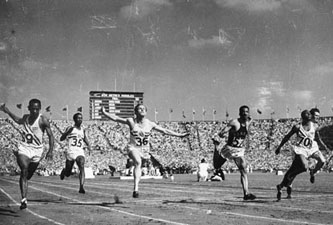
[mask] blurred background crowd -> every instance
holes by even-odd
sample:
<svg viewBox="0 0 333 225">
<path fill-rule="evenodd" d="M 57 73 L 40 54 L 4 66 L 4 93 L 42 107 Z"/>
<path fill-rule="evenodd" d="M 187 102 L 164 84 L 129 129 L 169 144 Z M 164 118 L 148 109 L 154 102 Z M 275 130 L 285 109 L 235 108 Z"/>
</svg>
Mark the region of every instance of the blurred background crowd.
<svg viewBox="0 0 333 225">
<path fill-rule="evenodd" d="M 158 132 L 153 132 L 151 139 L 151 154 L 161 165 L 165 169 L 171 173 L 190 173 L 196 170 L 199 162 L 204 158 L 212 165 L 214 148 L 212 137 L 227 124 L 225 121 L 209 121 L 175 122 L 158 122 L 158 124 L 169 129 L 180 132 L 190 131 L 190 136 L 182 139 L 162 134 Z M 283 137 L 299 119 L 262 119 L 260 120 L 254 120 L 249 131 L 249 137 L 246 141 L 246 158 L 249 163 L 249 170 L 254 171 L 271 172 L 281 170 L 285 170 L 290 166 L 292 159 L 292 155 L 290 149 L 293 139 L 284 146 L 282 154 L 275 155 L 275 148 L 279 144 Z M 101 174 L 118 172 L 121 174 L 128 174 L 129 166 L 128 158 L 126 148 L 129 136 L 129 130 L 127 126 L 109 121 L 84 121 L 83 125 L 87 132 L 90 143 L 92 147 L 90 152 L 86 151 L 86 167 L 92 168 L 94 174 Z M 19 126 L 15 125 L 10 119 L 0 119 L 0 146 L 1 164 L 0 173 L 17 174 L 19 171 L 13 151 L 17 150 L 17 141 L 20 140 Z M 55 139 L 54 157 L 52 161 L 42 160 L 39 167 L 38 172 L 41 175 L 54 175 L 59 174 L 65 163 L 65 157 L 64 152 L 67 147 L 67 143 L 59 141 L 62 132 L 73 123 L 63 120 L 55 120 L 51 122 L 51 126 Z M 330 149 L 333 149 L 333 142 L 332 138 L 333 132 L 332 117 L 323 117 L 320 121 L 320 133 L 323 140 Z M 228 161 L 223 167 L 224 170 L 230 172 L 237 170 L 235 165 L 232 161 Z M 333 159 L 323 167 L 324 171 L 333 171 Z M 324 156 L 329 159 L 333 152 L 323 151 Z M 142 164 L 148 168 L 152 166 L 152 163 L 146 162 Z M 47 136 L 45 135 L 45 146 L 48 146 Z M 150 168 L 147 173 L 153 173 Z M 225 140 L 221 140 L 223 145 Z"/>
</svg>

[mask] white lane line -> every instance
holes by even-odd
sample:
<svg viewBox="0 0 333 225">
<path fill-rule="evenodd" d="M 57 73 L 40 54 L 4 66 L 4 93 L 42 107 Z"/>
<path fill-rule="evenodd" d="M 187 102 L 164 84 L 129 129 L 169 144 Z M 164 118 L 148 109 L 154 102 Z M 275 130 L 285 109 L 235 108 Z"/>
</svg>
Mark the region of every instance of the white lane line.
<svg viewBox="0 0 333 225">
<path fill-rule="evenodd" d="M 243 214 L 240 213 L 224 212 L 219 211 L 214 213 L 218 214 L 222 214 L 238 216 L 243 217 L 258 219 L 260 219 L 272 221 L 279 222 L 283 222 L 287 224 L 301 224 L 318 225 L 329 225 L 331 224 L 314 223 L 305 221 L 287 220 L 283 219 L 273 218 L 258 216 Z M 203 209 L 196 208 L 194 207 L 190 207 L 184 206 L 184 208 L 186 208 L 194 210 L 198 210 L 202 211 Z"/>
<path fill-rule="evenodd" d="M 43 219 L 58 225 L 65 225 L 65 224 L 58 222 L 52 219 L 46 217 L 34 212 L 31 210 L 27 208 L 25 209 L 23 209 L 35 216 L 41 219 Z M 11 195 L 6 192 L 1 188 L 0 187 L 0 191 L 6 195 L 11 201 L 15 203 L 15 205 L 19 206 L 20 204 L 15 200 L 11 197 Z"/>
<path fill-rule="evenodd" d="M 283 222 L 289 224 L 291 223 L 298 224 L 321 225 L 328 225 L 330 224 L 314 223 L 305 221 L 289 220 L 259 216 L 252 215 L 246 214 L 227 212 L 222 212 L 220 211 L 216 214 L 220 214 L 237 216 L 249 218 L 259 219 L 272 221 L 279 222 Z M 99 207 L 113 211 L 137 217 L 143 218 L 156 220 L 154 218 L 135 214 L 127 212 L 120 210 L 102 207 L 103 206 L 97 206 Z M 52 192 L 50 192 L 33 187 L 31 188 L 50 194 L 69 199 L 80 204 L 87 204 L 87 202 L 83 202 L 69 197 L 63 196 L 60 195 Z M 192 210 L 203 211 L 207 211 L 208 209 L 207 210 L 200 208 L 184 206 L 179 206 L 177 207 L 183 208 L 187 208 Z M 169 223 L 172 221 L 167 221 L 162 219 L 158 219 L 158 221 L 160 221 Z M 178 223 L 172 222 L 172 224 L 181 224 L 183 223 Z M 54 185 L 49 185 L 52 186 Z"/>
<path fill-rule="evenodd" d="M 259 216 L 255 216 L 253 215 L 236 213 L 228 212 L 218 212 L 218 213 L 238 216 L 252 218 L 258 219 L 275 221 L 287 223 L 305 224 L 318 225 L 326 225 L 328 224 L 314 223 L 301 221 L 289 220 Z M 275 209 L 279 208 L 289 210 L 297 210 L 313 212 L 313 210 L 304 209 L 300 208 L 280 207 L 279 207 L 272 205 L 270 206 L 262 204 L 252 203 L 248 203 L 247 201 L 246 205 L 259 206 L 266 207 L 264 208 L 270 207 Z M 86 202 L 81 202 L 77 200 L 72 199 L 68 197 L 62 196 L 55 193 L 48 192 L 43 190 L 40 190 L 40 191 L 55 195 L 72 200 L 77 201 L 75 202 L 83 204 Z M 49 186 L 59 187 L 67 189 L 73 189 L 75 188 L 70 188 L 43 182 L 33 182 L 36 183 L 43 184 Z M 183 208 L 187 208 L 189 209 L 201 211 L 205 209 L 199 208 L 175 205 L 178 207 Z M 224 201 L 220 203 L 224 203 L 232 205 L 240 205 L 242 206 L 246 204 L 239 203 L 232 203 L 225 201 Z M 107 195 L 111 195 L 109 194 L 99 192 L 92 192 L 95 193 Z M 326 213 L 333 213 L 333 211 L 326 211 Z M 106 208 L 113 211 L 117 211 L 118 210 Z M 178 203 L 170 203 L 174 205 Z M 105 209 L 105 207 L 99 206 L 97 207 L 101 207 Z M 99 186 L 101 185 L 97 184 L 95 184 Z M 35 188 L 33 188 L 37 190 L 39 189 Z M 154 189 L 156 188 L 152 188 L 150 189 Z"/>
<path fill-rule="evenodd" d="M 17 206 L 17 204 L 16 203 L 12 203 L 8 204 L 0 203 L 1 208 L 2 207 L 9 206 L 13 207 L 11 206 Z M 39 203 L 33 203 L 29 202 L 29 206 L 36 206 L 43 205 L 45 204 Z"/>
<path fill-rule="evenodd" d="M 96 205 L 98 206 L 97 207 L 108 210 L 124 214 L 129 215 L 135 217 L 162 222 L 169 224 L 180 225 L 188 225 L 188 224 L 176 222 L 168 220 L 146 216 L 136 214 L 120 210 L 110 208 Z M 76 199 L 61 195 L 58 194 L 53 192 L 47 191 L 37 188 L 33 186 L 28 187 L 48 194 L 54 195 L 59 197 L 68 199 L 74 202 L 81 204 L 88 204 L 85 202 L 83 202 Z M 8 197 L 18 205 L 19 205 L 11 196 L 6 193 L 0 188 Z M 8 181 L 8 182 L 12 183 L 16 183 L 13 181 Z M 55 224 L 62 225 L 64 224 L 58 223 Z M 52 222 L 54 221 L 52 220 L 51 220 Z M 38 215 L 37 213 L 36 215 Z M 44 218 L 46 218 L 45 216 Z M 55 220 L 54 222 L 56 222 Z"/>
<path fill-rule="evenodd" d="M 218 203 L 230 205 L 242 206 L 247 205 L 266 208 L 285 210 L 289 211 L 291 210 L 295 211 L 314 212 L 333 214 L 333 211 L 321 210 L 309 209 L 292 207 L 285 207 L 277 205 L 277 204 L 281 204 L 273 201 L 272 200 L 272 204 L 250 203 L 252 202 L 233 202 L 221 200 L 220 201 L 216 201 L 213 203 Z M 32 181 L 32 183 L 41 184 L 49 186 L 58 187 L 72 190 L 76 190 L 75 188 L 65 187 L 61 185 L 55 185 L 52 183 L 36 181 Z M 88 192 L 93 193 L 101 195 L 114 196 L 114 195 L 102 192 L 94 191 L 90 191 Z M 187 193 L 196 193 L 205 194 L 208 192 L 205 188 L 205 192 L 201 191 L 196 191 L 188 190 L 187 188 Z M 92 183 L 96 185 L 97 186 L 95 186 L 91 184 L 87 185 L 87 184 L 84 186 L 88 186 L 93 187 L 98 189 L 102 188 L 100 184 L 96 183 Z M 145 189 L 156 190 L 156 189 L 160 190 L 159 186 L 158 188 L 150 187 L 145 187 Z M 118 187 L 122 189 L 117 189 L 122 191 L 123 191 L 125 187 L 121 187 L 119 184 Z M 110 189 L 115 189 L 117 188 L 107 188 L 103 187 L 103 190 Z M 150 191 L 141 191 L 144 193 L 153 193 Z M 75 183 L 66 183 L 72 185 L 78 185 Z M 181 190 L 176 190 L 176 192 L 184 192 L 184 190 L 180 191 Z M 173 193 L 173 189 L 169 189 L 168 191 Z M 144 200 L 139 200 L 142 201 L 146 201 Z M 163 201 L 161 198 L 161 202 Z M 106 186 L 106 184 L 103 185 Z"/>
</svg>

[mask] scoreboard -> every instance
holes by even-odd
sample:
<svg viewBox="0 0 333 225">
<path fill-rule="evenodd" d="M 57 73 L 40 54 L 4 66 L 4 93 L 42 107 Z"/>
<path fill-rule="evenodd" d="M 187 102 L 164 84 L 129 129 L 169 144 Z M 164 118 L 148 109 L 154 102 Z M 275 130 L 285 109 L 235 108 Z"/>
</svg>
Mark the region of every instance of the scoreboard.
<svg viewBox="0 0 333 225">
<path fill-rule="evenodd" d="M 143 103 L 143 92 L 124 92 L 102 91 L 90 91 L 89 103 L 90 115 L 90 120 L 105 120 L 106 118 L 101 112 L 101 108 L 104 107 L 106 111 L 116 115 L 123 118 L 134 117 L 134 107 L 139 103 Z"/>
</svg>

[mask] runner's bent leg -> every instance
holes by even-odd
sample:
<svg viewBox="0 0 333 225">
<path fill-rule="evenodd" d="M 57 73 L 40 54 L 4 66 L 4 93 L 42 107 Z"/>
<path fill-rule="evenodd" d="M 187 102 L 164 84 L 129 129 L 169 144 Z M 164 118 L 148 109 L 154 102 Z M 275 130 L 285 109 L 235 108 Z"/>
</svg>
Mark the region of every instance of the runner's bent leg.
<svg viewBox="0 0 333 225">
<path fill-rule="evenodd" d="M 306 159 L 303 155 L 295 155 L 295 157 L 292 163 L 292 164 L 286 173 L 280 185 L 281 188 L 289 186 L 291 186 L 293 181 L 297 175 L 306 171 L 308 167 L 308 163 Z"/>
<path fill-rule="evenodd" d="M 26 199 L 28 190 L 28 178 L 27 180 L 28 174 L 28 170 L 30 162 L 30 160 L 27 156 L 20 154 L 18 154 L 17 157 L 17 162 L 20 168 L 21 172 L 19 182 L 21 194 L 22 200 Z M 21 209 L 23 209 L 22 207 Z"/>
<path fill-rule="evenodd" d="M 29 166 L 28 167 L 28 173 L 27 180 L 30 180 L 31 179 L 39 164 L 39 162 L 30 162 Z"/>
<path fill-rule="evenodd" d="M 217 170 L 221 168 L 226 161 L 226 159 L 221 156 L 217 148 L 218 145 L 214 145 L 213 163 L 214 169 Z"/>
<path fill-rule="evenodd" d="M 85 160 L 84 156 L 79 156 L 76 158 L 76 162 L 79 168 L 79 176 L 80 188 L 79 192 L 81 193 L 85 193 L 85 191 L 83 187 L 83 186 L 85 182 L 85 167 L 84 169 Z"/>
<path fill-rule="evenodd" d="M 74 160 L 70 160 L 66 159 L 65 170 L 64 174 L 65 174 L 66 177 L 69 177 L 71 174 L 73 166 L 75 161 Z"/>
<path fill-rule="evenodd" d="M 141 171 L 142 159 L 140 154 L 137 150 L 133 150 L 129 152 L 129 157 L 133 160 L 134 164 L 134 192 L 137 193 L 139 188 L 139 184 L 141 177 Z"/>
<path fill-rule="evenodd" d="M 248 187 L 248 180 L 247 173 L 245 169 L 247 164 L 245 159 L 242 157 L 238 157 L 240 158 L 235 158 L 234 161 L 240 172 L 241 177 L 241 182 L 243 190 L 244 197 L 245 196 L 249 194 Z"/>
<path fill-rule="evenodd" d="M 313 175 L 317 173 L 323 166 L 325 163 L 325 159 L 323 155 L 320 151 L 318 151 L 314 153 L 311 157 L 315 159 L 316 160 L 317 160 L 316 166 L 315 167 L 312 172 L 313 174 Z"/>
</svg>

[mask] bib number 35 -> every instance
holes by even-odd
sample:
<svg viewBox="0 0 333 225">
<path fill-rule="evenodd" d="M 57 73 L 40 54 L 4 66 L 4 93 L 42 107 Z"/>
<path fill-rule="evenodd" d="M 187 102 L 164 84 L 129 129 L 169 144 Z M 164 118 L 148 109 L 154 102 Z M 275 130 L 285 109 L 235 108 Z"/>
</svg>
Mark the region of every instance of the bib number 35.
<svg viewBox="0 0 333 225">
<path fill-rule="evenodd" d="M 82 147 L 82 139 L 73 138 L 71 145 L 72 146 Z"/>
</svg>

